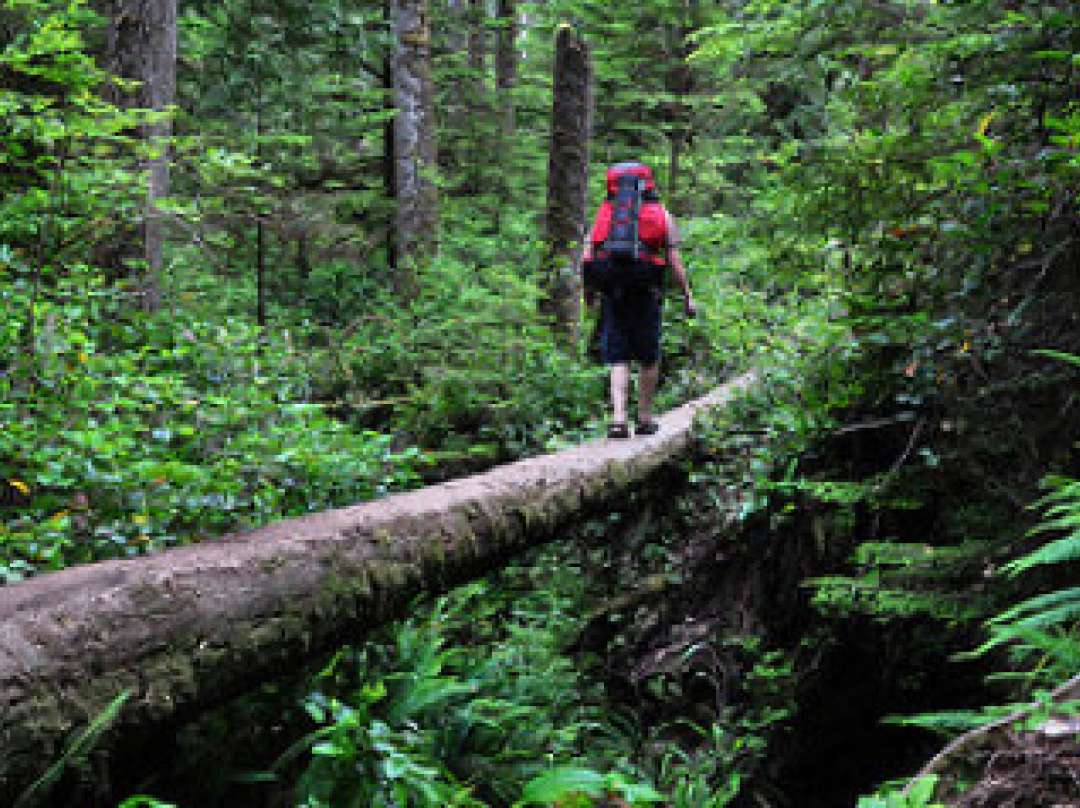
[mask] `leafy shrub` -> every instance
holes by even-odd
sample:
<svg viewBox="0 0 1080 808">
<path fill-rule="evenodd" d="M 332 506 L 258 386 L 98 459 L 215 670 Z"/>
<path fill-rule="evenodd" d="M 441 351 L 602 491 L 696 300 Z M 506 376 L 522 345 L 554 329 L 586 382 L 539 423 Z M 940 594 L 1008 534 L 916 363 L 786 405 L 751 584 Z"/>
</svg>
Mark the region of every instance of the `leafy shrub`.
<svg viewBox="0 0 1080 808">
<path fill-rule="evenodd" d="M 295 350 L 284 339 L 260 343 L 253 328 L 234 322 L 230 327 L 192 320 L 173 339 L 168 325 L 148 333 L 140 346 L 106 352 L 98 347 L 107 337 L 82 320 L 85 315 L 58 321 L 33 388 L 17 376 L 0 379 L 5 391 L 4 430 L 0 435 L 0 473 L 10 484 L 25 487 L 26 504 L 3 514 L 0 571 L 9 581 L 38 568 L 57 568 L 71 563 L 128 555 L 375 496 L 414 484 L 420 459 L 416 451 L 394 452 L 389 437 L 372 431 L 353 432 L 328 416 L 322 407 L 304 400 L 310 381 Z"/>
<path fill-rule="evenodd" d="M 392 402 L 393 421 L 425 446 L 462 449 L 478 441 L 493 443 L 512 456 L 544 448 L 553 438 L 589 428 L 601 418 L 605 408 L 603 371 L 561 350 L 537 314 L 538 288 L 506 264 L 474 267 L 444 256 L 422 273 L 419 297 L 404 311 L 387 297 L 327 358 L 345 392 L 360 391 L 365 398 Z"/>
<path fill-rule="evenodd" d="M 562 649 L 583 623 L 581 571 L 555 553 L 544 553 L 536 565 L 509 569 L 495 582 L 480 582 L 458 589 L 361 649 L 341 651 L 321 675 L 307 705 L 311 717 L 323 726 L 287 754 L 285 761 L 310 745 L 313 756 L 300 782 L 303 806 L 414 804 L 420 806 L 534 804 L 559 799 L 578 799 L 584 807 L 610 791 L 639 806 L 655 803 L 660 797 L 626 762 L 630 751 L 609 719 L 599 687 L 585 679 Z"/>
</svg>

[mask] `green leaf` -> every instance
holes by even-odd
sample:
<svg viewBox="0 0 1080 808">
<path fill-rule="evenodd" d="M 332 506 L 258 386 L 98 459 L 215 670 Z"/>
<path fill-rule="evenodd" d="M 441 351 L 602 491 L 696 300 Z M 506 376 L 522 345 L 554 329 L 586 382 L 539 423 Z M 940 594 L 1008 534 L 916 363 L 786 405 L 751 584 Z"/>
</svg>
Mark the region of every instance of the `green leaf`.
<svg viewBox="0 0 1080 808">
<path fill-rule="evenodd" d="M 545 772 L 527 783 L 522 792 L 521 802 L 526 805 L 530 804 L 545 805 L 575 794 L 582 794 L 596 798 L 601 797 L 605 794 L 606 780 L 604 775 L 590 769 L 571 767 L 562 767 Z"/>
<path fill-rule="evenodd" d="M 938 778 L 935 774 L 918 779 L 911 788 L 908 794 L 908 803 L 915 808 L 922 808 L 928 804 L 934 795 Z"/>
</svg>

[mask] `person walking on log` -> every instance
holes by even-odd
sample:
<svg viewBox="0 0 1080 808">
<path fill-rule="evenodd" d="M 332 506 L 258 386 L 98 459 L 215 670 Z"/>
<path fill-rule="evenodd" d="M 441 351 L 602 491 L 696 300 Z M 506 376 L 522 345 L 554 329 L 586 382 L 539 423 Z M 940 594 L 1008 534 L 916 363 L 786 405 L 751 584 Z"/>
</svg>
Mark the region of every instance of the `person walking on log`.
<svg viewBox="0 0 1080 808">
<path fill-rule="evenodd" d="M 651 410 L 659 376 L 662 293 L 665 271 L 669 266 L 683 294 L 686 315 L 696 316 L 696 305 L 691 294 L 687 274 L 679 252 L 679 234 L 672 215 L 660 204 L 652 169 L 638 161 L 613 165 L 606 171 L 607 197 L 598 210 L 582 257 L 586 303 L 591 307 L 601 300 L 600 345 L 602 359 L 610 368 L 610 389 L 612 417 L 607 436 L 618 439 L 630 437 L 627 413 L 631 361 L 640 363 L 636 435 L 654 435 L 659 428 Z"/>
</svg>

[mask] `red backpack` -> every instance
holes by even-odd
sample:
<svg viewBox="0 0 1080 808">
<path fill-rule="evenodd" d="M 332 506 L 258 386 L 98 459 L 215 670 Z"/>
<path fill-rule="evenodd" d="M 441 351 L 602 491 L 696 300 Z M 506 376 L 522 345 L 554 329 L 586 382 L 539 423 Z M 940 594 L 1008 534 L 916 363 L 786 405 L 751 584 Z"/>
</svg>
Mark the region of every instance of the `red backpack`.
<svg viewBox="0 0 1080 808">
<path fill-rule="evenodd" d="M 656 184 L 650 167 L 637 162 L 628 162 L 611 166 L 607 172 L 608 196 L 599 209 L 589 236 L 593 259 L 584 266 L 586 287 L 610 292 L 618 288 L 660 286 L 667 263 L 668 235 L 668 215 L 656 196 Z"/>
</svg>

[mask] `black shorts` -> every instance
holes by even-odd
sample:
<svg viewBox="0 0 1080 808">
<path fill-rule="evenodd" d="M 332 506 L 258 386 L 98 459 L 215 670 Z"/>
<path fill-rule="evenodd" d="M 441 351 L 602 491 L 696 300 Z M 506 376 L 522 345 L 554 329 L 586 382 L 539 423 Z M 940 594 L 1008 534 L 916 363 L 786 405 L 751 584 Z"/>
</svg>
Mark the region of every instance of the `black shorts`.
<svg viewBox="0 0 1080 808">
<path fill-rule="evenodd" d="M 646 288 L 641 290 L 621 290 L 604 295 L 602 307 L 602 318 L 600 340 L 602 360 L 607 364 L 619 364 L 631 361 L 653 364 L 660 359 L 661 299 L 659 288 Z"/>
</svg>

